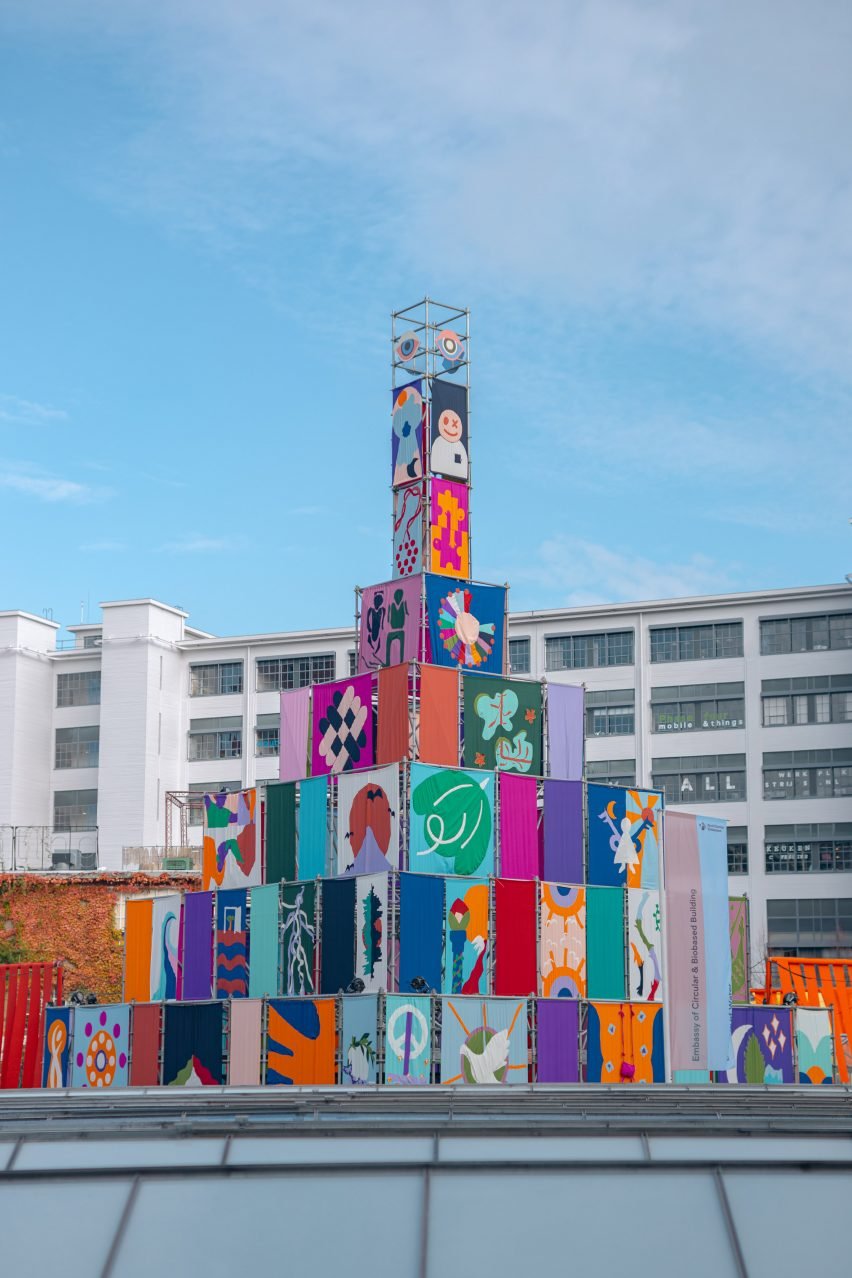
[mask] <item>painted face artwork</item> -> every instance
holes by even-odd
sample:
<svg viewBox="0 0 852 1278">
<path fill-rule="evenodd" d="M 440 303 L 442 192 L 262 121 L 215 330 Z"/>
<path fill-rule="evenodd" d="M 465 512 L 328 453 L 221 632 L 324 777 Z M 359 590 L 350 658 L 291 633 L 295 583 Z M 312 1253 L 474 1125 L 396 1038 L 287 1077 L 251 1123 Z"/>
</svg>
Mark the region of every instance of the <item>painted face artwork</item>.
<svg viewBox="0 0 852 1278">
<path fill-rule="evenodd" d="M 468 393 L 466 387 L 436 379 L 432 384 L 431 415 L 430 467 L 431 473 L 466 483 L 469 479 L 469 463 L 467 446 L 468 432 Z"/>
</svg>

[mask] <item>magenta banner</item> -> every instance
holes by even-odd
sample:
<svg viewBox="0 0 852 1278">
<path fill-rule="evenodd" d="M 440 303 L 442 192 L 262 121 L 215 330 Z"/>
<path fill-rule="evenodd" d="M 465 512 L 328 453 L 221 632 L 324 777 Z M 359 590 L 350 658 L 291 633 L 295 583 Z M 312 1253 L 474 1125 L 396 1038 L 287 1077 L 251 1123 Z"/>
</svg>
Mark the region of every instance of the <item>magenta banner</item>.
<svg viewBox="0 0 852 1278">
<path fill-rule="evenodd" d="M 315 685 L 313 690 L 312 741 L 312 776 L 332 774 L 373 766 L 374 760 L 372 697 L 372 676 L 368 673 L 335 683 Z"/>
<path fill-rule="evenodd" d="M 307 777 L 308 733 L 311 687 L 305 687 L 281 692 L 280 707 L 279 750 L 279 779 L 283 781 L 301 780 Z"/>
<path fill-rule="evenodd" d="M 547 715 L 548 775 L 553 778 L 578 781 L 582 779 L 584 754 L 584 689 L 578 686 L 547 682 Z"/>
<path fill-rule="evenodd" d="M 500 873 L 502 877 L 525 879 L 538 878 L 540 873 L 539 858 L 537 793 L 536 778 L 500 773 L 498 777 L 500 807 L 499 816 L 500 840 Z"/>
</svg>

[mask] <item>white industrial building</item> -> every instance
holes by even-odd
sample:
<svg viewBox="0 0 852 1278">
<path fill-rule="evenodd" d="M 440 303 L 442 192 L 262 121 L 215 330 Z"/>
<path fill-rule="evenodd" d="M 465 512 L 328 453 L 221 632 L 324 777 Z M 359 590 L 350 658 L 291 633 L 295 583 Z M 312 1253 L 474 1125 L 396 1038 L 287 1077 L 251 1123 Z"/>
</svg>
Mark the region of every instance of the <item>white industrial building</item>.
<svg viewBox="0 0 852 1278">
<path fill-rule="evenodd" d="M 586 685 L 587 778 L 662 788 L 668 803 L 712 811 L 729 820 L 730 890 L 751 897 L 752 959 L 766 952 L 852 954 L 852 589 L 844 584 L 510 614 L 510 657 L 513 673 Z M 182 610 L 147 599 L 103 603 L 101 623 L 67 627 L 75 639 L 57 645 L 57 623 L 21 611 L 0 612 L 0 867 L 46 867 L 63 847 L 73 850 L 75 863 L 121 869 L 129 849 L 163 848 L 167 793 L 236 788 L 276 777 L 279 690 L 348 675 L 355 654 L 352 627 L 220 638 L 189 626 Z"/>
</svg>

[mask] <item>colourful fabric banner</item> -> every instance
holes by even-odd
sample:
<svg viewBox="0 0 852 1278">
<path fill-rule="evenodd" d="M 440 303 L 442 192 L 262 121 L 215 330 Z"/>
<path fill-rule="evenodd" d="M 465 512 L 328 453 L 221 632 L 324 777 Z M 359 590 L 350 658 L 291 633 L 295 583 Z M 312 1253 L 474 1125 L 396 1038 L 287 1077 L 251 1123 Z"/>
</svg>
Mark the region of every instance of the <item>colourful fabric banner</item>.
<svg viewBox="0 0 852 1278">
<path fill-rule="evenodd" d="M 320 954 L 320 993 L 333 995 L 347 990 L 355 976 L 355 929 L 356 881 L 354 877 L 322 880 L 322 942 Z"/>
<path fill-rule="evenodd" d="M 420 760 L 428 764 L 456 767 L 459 762 L 459 670 L 424 664 L 420 670 L 420 708 L 418 754 Z"/>
<path fill-rule="evenodd" d="M 521 999 L 443 997 L 442 1002 L 441 1081 L 445 1085 L 477 1085 L 522 1084 L 528 1082 L 528 1047 L 527 1002 Z"/>
<path fill-rule="evenodd" d="M 537 921 L 538 885 L 533 881 L 498 878 L 494 886 L 495 901 L 494 918 L 495 942 L 494 993 L 498 995 L 527 995 L 537 993 L 538 977 L 537 946 Z"/>
<path fill-rule="evenodd" d="M 435 665 L 454 667 L 482 673 L 502 675 L 504 671 L 504 636 L 506 609 L 506 588 L 464 582 L 450 582 L 444 577 L 426 573 L 426 595 L 431 654 L 428 659 Z"/>
<path fill-rule="evenodd" d="M 464 484 L 438 478 L 431 478 L 430 485 L 430 568 L 432 573 L 465 580 L 470 574 L 469 535 L 469 488 Z"/>
<path fill-rule="evenodd" d="M 577 686 L 552 682 L 547 682 L 547 715 L 548 771 L 552 778 L 575 781 L 582 779 L 584 763 L 584 688 Z"/>
<path fill-rule="evenodd" d="M 276 999 L 269 1002 L 266 1043 L 267 1055 L 265 1084 L 330 1085 L 337 1083 L 336 1052 L 336 1016 L 335 999 Z"/>
<path fill-rule="evenodd" d="M 72 1070 L 71 1079 L 73 1087 L 97 1089 L 127 1087 L 130 1044 L 130 1007 L 124 1003 L 104 1006 L 81 1007 L 75 1012 L 73 1032 Z"/>
<path fill-rule="evenodd" d="M 585 997 L 587 990 L 586 967 L 586 889 L 551 883 L 541 883 L 540 959 L 541 991 L 545 998 L 580 999 Z"/>
<path fill-rule="evenodd" d="M 250 932 L 251 960 L 249 970 L 249 996 L 254 999 L 279 995 L 280 929 L 279 923 L 280 889 L 278 883 L 252 888 L 250 895 Z"/>
<path fill-rule="evenodd" d="M 576 998 L 559 998 L 537 1000 L 537 1067 L 536 1082 L 544 1084 L 579 1082 L 579 1027 L 580 1005 Z"/>
<path fill-rule="evenodd" d="M 443 920 L 445 885 L 443 877 L 404 873 L 399 877 L 399 935 L 400 939 L 398 988 L 403 995 L 420 990 L 440 990 L 442 986 Z"/>
<path fill-rule="evenodd" d="M 748 897 L 728 897 L 732 982 L 732 1002 L 749 1002 L 748 912 Z"/>
<path fill-rule="evenodd" d="M 499 779 L 500 809 L 500 871 L 502 876 L 508 878 L 536 878 L 540 875 L 539 858 L 538 814 L 538 784 L 534 777 L 500 774 Z"/>
<path fill-rule="evenodd" d="M 310 716 L 310 686 L 280 692 L 279 762 L 279 781 L 299 781 L 308 775 L 309 726 Z"/>
<path fill-rule="evenodd" d="M 586 891 L 586 926 L 587 992 L 590 999 L 623 999 L 625 992 L 625 970 L 624 889 L 588 887 Z"/>
<path fill-rule="evenodd" d="M 281 911 L 282 963 L 282 980 L 283 992 L 288 995 L 311 995 L 315 993 L 315 960 L 317 937 L 316 908 L 316 882 L 289 884 L 282 889 Z"/>
<path fill-rule="evenodd" d="M 182 961 L 183 997 L 186 1001 L 208 999 L 212 996 L 214 928 L 213 922 L 214 898 L 213 892 L 194 892 L 185 894 L 183 909 L 183 948 Z"/>
<path fill-rule="evenodd" d="M 311 765 L 311 775 L 338 774 L 355 769 L 370 767 L 374 764 L 372 697 L 372 675 L 362 674 L 341 682 L 313 685 L 313 703 Z"/>
<path fill-rule="evenodd" d="M 378 700 L 376 734 L 376 761 L 379 765 L 396 763 L 409 757 L 411 752 L 411 726 L 409 716 L 409 684 L 411 667 L 406 664 L 381 669 L 377 675 Z"/>
<path fill-rule="evenodd" d="M 659 888 L 659 853 L 662 798 L 659 793 L 604 785 L 588 784 L 587 789 L 588 838 L 589 859 L 588 882 L 598 886 Z"/>
<path fill-rule="evenodd" d="M 327 875 L 328 813 L 329 783 L 327 776 L 303 780 L 299 785 L 298 830 L 298 876 L 300 880 L 308 880 Z"/>
<path fill-rule="evenodd" d="M 442 988 L 444 993 L 472 995 L 487 994 L 489 937 L 489 888 L 487 880 L 448 878 L 445 884 L 445 916 L 444 967 Z"/>
<path fill-rule="evenodd" d="M 387 989 L 387 947 L 388 873 L 356 876 L 356 941 L 357 953 L 355 974 L 363 983 L 366 991 L 370 992 Z"/>
<path fill-rule="evenodd" d="M 385 1009 L 385 1080 L 386 1084 L 422 1085 L 431 1082 L 432 1062 L 432 998 L 428 995 L 400 995 L 387 995 Z"/>
<path fill-rule="evenodd" d="M 465 674 L 463 678 L 464 706 L 464 763 L 466 767 L 478 767 L 538 776 L 542 771 L 542 688 L 539 682 L 506 679 Z"/>
<path fill-rule="evenodd" d="M 342 999 L 342 1026 L 341 1033 L 342 1055 L 342 1081 L 344 1085 L 363 1085 L 378 1083 L 377 1047 L 378 1039 L 378 997 L 374 994 L 355 995 L 344 995 Z"/>
<path fill-rule="evenodd" d="M 827 1008 L 811 1008 L 795 1007 L 793 1013 L 793 1020 L 796 1045 L 797 1079 L 800 1084 L 825 1085 L 834 1083 L 834 1055 L 831 1011 Z"/>
<path fill-rule="evenodd" d="M 152 925 L 150 979 L 151 998 L 155 1000 L 177 998 L 178 946 L 181 911 L 181 893 L 155 897 L 152 904 Z"/>
<path fill-rule="evenodd" d="M 265 883 L 270 884 L 294 881 L 297 873 L 297 844 L 296 789 L 294 782 L 267 785 L 265 795 Z"/>
<path fill-rule="evenodd" d="M 734 1006 L 731 1011 L 730 1067 L 716 1073 L 716 1082 L 729 1084 L 740 1083 L 755 1085 L 792 1083 L 796 1081 L 793 1048 L 793 1030 L 792 1013 L 790 1007 L 770 1006 Z"/>
<path fill-rule="evenodd" d="M 124 1001 L 149 1002 L 151 995 L 150 978 L 151 970 L 153 903 L 152 898 L 130 898 L 125 902 L 124 969 Z"/>
<path fill-rule="evenodd" d="M 42 1088 L 63 1089 L 71 1085 L 72 1041 L 73 1029 L 72 1025 L 73 1013 L 70 1007 L 48 1007 L 45 1012 L 44 1050 L 43 1056 Z M 88 1011 L 84 1007 L 83 1016 Z"/>
<path fill-rule="evenodd" d="M 434 768 L 427 765 L 412 764 L 410 775 L 409 870 L 429 873 L 454 874 L 466 877 L 476 874 L 487 877 L 494 871 L 494 778 L 493 774 Z"/>
<path fill-rule="evenodd" d="M 627 891 L 628 917 L 629 973 L 628 993 L 632 1001 L 662 1002 L 662 944 L 660 894 L 654 890 L 630 887 Z"/>
<path fill-rule="evenodd" d="M 341 775 L 337 785 L 337 874 L 372 874 L 399 867 L 399 767 L 395 764 L 358 773 Z"/>
<path fill-rule="evenodd" d="M 238 1086 L 255 1086 L 260 1084 L 261 1064 L 261 1028 L 263 1005 L 261 998 L 250 998 L 231 1002 L 230 1009 L 228 1067 L 228 1084 Z"/>
<path fill-rule="evenodd" d="M 591 1002 L 587 1010 L 587 1052 L 586 1081 L 590 1083 L 624 1084 L 665 1082 L 664 1027 L 662 1005 Z"/>
<path fill-rule="evenodd" d="M 421 581 L 419 576 L 406 576 L 362 589 L 358 651 L 358 673 L 361 674 L 418 660 L 419 654 L 421 600 L 420 595 Z"/>
<path fill-rule="evenodd" d="M 395 490 L 393 496 L 393 557 L 392 570 L 400 577 L 415 575 L 418 579 L 424 568 L 425 513 L 426 509 L 426 482 L 416 482 Z"/>
<path fill-rule="evenodd" d="M 578 781 L 545 780 L 543 786 L 543 877 L 549 881 L 565 883 L 580 883 L 584 882 L 583 785 Z"/>
<path fill-rule="evenodd" d="M 163 1059 L 162 1085 L 181 1086 L 220 1085 L 224 1082 L 223 1059 L 223 1026 L 224 1006 L 222 1002 L 188 1004 L 164 1004 Z"/>
<path fill-rule="evenodd" d="M 666 1001 L 670 1023 L 671 1068 L 726 1070 L 731 1067 L 731 967 L 729 931 L 726 820 L 670 811 L 665 814 L 666 857 L 665 932 L 668 984 Z"/>
<path fill-rule="evenodd" d="M 163 1009 L 160 1003 L 137 1004 L 132 1008 L 132 1048 L 130 1064 L 129 1081 L 130 1086 L 157 1086 L 160 1082 L 160 1050 L 161 1046 Z M 210 933 L 212 939 L 212 921 Z"/>
<path fill-rule="evenodd" d="M 262 870 L 256 835 L 256 789 L 250 789 L 243 791 L 203 795 L 204 815 L 202 889 L 219 888 L 244 888 L 262 883 Z"/>
<path fill-rule="evenodd" d="M 431 431 L 429 468 L 432 474 L 467 483 L 469 479 L 468 436 L 468 391 L 466 386 L 434 378 L 431 384 Z"/>
<path fill-rule="evenodd" d="M 426 404 L 423 397 L 423 380 L 416 380 L 392 390 L 392 483 L 394 487 L 408 484 L 423 476 L 425 469 L 423 461 L 425 445 Z"/>
<path fill-rule="evenodd" d="M 247 914 L 248 894 L 246 890 L 219 891 L 216 895 L 216 998 L 247 998 L 249 991 L 249 938 Z"/>
</svg>

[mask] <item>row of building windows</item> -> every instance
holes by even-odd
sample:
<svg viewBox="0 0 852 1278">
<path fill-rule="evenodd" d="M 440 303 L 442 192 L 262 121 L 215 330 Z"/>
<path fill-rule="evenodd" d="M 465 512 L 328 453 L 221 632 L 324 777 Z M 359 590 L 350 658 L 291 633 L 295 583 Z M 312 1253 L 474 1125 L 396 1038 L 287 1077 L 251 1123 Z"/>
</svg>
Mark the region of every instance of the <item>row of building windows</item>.
<svg viewBox="0 0 852 1278">
<path fill-rule="evenodd" d="M 852 898 L 796 898 L 787 900 L 767 900 L 767 932 L 769 953 L 776 955 L 819 958 L 842 956 L 852 953 Z"/>
<path fill-rule="evenodd" d="M 327 653 L 286 658 L 260 658 L 256 660 L 256 691 L 261 692 L 285 691 L 318 683 L 333 681 L 336 676 L 336 663 L 334 654 Z M 243 661 L 198 664 L 190 666 L 190 697 L 242 694 L 244 685 Z"/>
<path fill-rule="evenodd" d="M 845 872 L 852 872 L 852 823 L 818 823 L 820 824 L 770 825 L 764 826 L 764 866 L 767 874 Z M 748 874 L 748 832 L 745 827 L 728 826 L 728 873 L 733 874 Z"/>
</svg>

